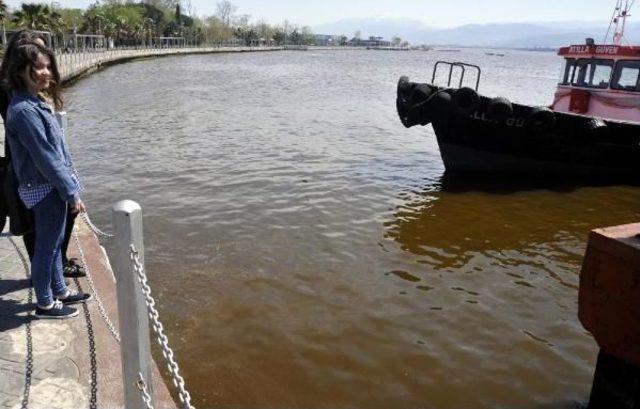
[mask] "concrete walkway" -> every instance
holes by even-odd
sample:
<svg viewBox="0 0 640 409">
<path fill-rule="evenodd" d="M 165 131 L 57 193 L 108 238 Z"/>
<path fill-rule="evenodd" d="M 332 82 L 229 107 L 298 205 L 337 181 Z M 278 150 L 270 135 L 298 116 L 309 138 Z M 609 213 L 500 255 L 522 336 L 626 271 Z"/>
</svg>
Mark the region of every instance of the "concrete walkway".
<svg viewBox="0 0 640 409">
<path fill-rule="evenodd" d="M 72 319 L 59 321 L 39 320 L 32 317 L 35 299 L 28 275 L 29 265 L 21 238 L 10 238 L 3 234 L 0 242 L 0 408 L 66 409 L 77 408 L 124 408 L 120 353 L 119 344 L 106 325 L 95 300 L 79 308 L 81 315 Z M 78 221 L 76 227 L 96 291 L 104 306 L 105 311 L 117 328 L 117 309 L 115 284 L 109 264 L 98 241 L 82 221 Z M 166 386 L 155 367 L 154 388 L 157 408 L 176 408 Z M 91 293 L 91 288 L 86 278 L 72 281 L 71 287 Z M 73 257 L 78 257 L 77 242 L 72 238 L 70 252 Z"/>
</svg>

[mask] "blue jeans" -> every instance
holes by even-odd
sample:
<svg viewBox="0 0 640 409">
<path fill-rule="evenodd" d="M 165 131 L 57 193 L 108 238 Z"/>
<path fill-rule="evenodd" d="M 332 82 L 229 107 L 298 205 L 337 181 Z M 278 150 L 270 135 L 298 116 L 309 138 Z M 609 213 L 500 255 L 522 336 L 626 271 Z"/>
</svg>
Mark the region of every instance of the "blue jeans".
<svg viewBox="0 0 640 409">
<path fill-rule="evenodd" d="M 47 196 L 34 206 L 33 211 L 34 212 L 36 237 L 34 256 L 32 262 L 32 280 L 39 306 L 46 307 L 52 303 L 54 297 L 65 296 L 67 289 L 63 275 L 63 270 L 61 252 L 64 237 L 67 209 L 67 203 L 62 200 L 54 188 Z"/>
</svg>

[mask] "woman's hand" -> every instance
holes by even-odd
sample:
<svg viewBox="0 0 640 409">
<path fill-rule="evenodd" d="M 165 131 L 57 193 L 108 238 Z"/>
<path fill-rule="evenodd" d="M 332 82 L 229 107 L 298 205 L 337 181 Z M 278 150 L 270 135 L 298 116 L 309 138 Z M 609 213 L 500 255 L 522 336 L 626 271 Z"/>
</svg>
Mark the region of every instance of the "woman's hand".
<svg viewBox="0 0 640 409">
<path fill-rule="evenodd" d="M 86 212 L 86 208 L 82 200 L 79 200 L 75 202 L 72 202 L 70 206 L 72 215 L 73 214 L 84 213 Z"/>
</svg>

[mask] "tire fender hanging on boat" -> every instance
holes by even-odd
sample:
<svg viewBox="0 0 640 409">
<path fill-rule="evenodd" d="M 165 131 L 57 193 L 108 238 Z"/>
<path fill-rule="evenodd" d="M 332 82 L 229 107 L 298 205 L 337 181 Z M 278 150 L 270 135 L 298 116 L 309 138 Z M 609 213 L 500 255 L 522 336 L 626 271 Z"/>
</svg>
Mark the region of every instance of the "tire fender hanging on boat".
<svg viewBox="0 0 640 409">
<path fill-rule="evenodd" d="M 396 103 L 397 107 L 397 111 L 403 125 L 408 128 L 417 125 L 427 125 L 432 121 L 434 113 L 439 111 L 437 105 L 441 102 L 438 94 L 440 93 L 437 87 L 428 84 L 412 83 L 406 76 L 402 76 L 398 83 L 397 99 Z"/>
<path fill-rule="evenodd" d="M 490 118 L 496 120 L 505 120 L 513 115 L 513 107 L 511 103 L 507 98 L 501 97 L 497 97 L 490 100 L 487 107 L 487 113 Z"/>
<path fill-rule="evenodd" d="M 527 118 L 526 123 L 528 127 L 534 131 L 545 131 L 549 130 L 555 126 L 556 120 L 555 113 L 551 110 L 547 108 L 533 108 Z"/>
<path fill-rule="evenodd" d="M 480 105 L 480 98 L 477 92 L 473 89 L 466 87 L 464 87 L 459 89 L 454 93 L 452 98 L 452 102 L 457 112 L 461 115 L 469 115 L 476 111 Z"/>
<path fill-rule="evenodd" d="M 585 132 L 590 139 L 606 139 L 609 133 L 609 129 L 605 121 L 599 118 L 591 118 L 585 122 L 582 127 Z"/>
<path fill-rule="evenodd" d="M 405 127 L 409 128 L 417 124 L 415 120 L 412 116 L 411 108 L 414 91 L 416 84 L 409 82 L 409 77 L 403 76 L 398 80 L 396 106 L 398 115 L 402 123 Z"/>
</svg>

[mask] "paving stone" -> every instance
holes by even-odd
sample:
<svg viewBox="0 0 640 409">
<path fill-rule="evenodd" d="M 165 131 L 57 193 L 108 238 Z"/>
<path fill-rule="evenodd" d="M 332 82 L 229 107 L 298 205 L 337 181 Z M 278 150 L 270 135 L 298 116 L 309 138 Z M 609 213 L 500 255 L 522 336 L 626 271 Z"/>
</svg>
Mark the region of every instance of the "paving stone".
<svg viewBox="0 0 640 409">
<path fill-rule="evenodd" d="M 2 378 L 2 382 L 0 382 L 0 395 L 4 395 L 15 394 L 24 388 L 25 374 L 24 375 L 25 367 L 24 363 L 20 365 L 14 364 L 12 365 L 0 364 L 0 378 Z"/>
</svg>

